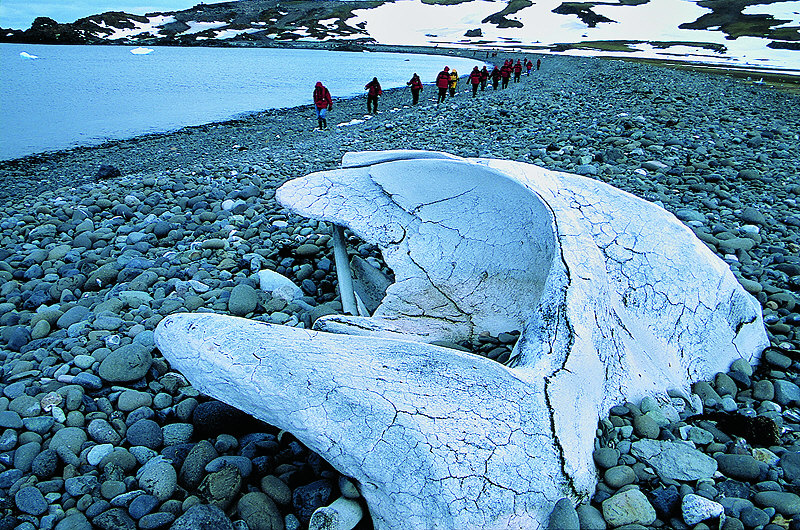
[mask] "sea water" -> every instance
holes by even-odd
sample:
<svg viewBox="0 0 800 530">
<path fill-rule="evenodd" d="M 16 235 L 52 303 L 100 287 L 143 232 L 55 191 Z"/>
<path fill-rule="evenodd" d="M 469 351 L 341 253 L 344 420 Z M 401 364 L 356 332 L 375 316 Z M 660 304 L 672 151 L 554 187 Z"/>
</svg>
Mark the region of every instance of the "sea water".
<svg viewBox="0 0 800 530">
<path fill-rule="evenodd" d="M 425 83 L 432 82 L 445 64 L 464 73 L 483 63 L 479 60 L 429 55 L 259 48 L 153 47 L 151 53 L 137 54 L 132 46 L 81 46 L 0 44 L 0 160 L 16 158 L 36 153 L 99 144 L 105 141 L 174 130 L 187 126 L 221 121 L 265 109 L 292 107 L 311 103 L 314 84 L 320 80 L 328 87 L 333 97 L 350 97 L 365 93 L 364 85 L 376 76 L 385 89 L 404 85 L 416 71 Z"/>
</svg>

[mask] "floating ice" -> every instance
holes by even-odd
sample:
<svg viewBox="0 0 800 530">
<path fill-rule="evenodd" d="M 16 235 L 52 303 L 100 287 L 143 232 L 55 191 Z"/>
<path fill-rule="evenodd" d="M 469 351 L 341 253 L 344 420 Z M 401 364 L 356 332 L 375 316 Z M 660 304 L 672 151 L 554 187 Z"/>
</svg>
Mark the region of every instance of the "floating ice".
<svg viewBox="0 0 800 530">
<path fill-rule="evenodd" d="M 142 47 L 138 47 L 136 48 L 131 50 L 131 53 L 135 55 L 146 55 L 151 53 L 155 50 L 148 48 Z"/>
</svg>

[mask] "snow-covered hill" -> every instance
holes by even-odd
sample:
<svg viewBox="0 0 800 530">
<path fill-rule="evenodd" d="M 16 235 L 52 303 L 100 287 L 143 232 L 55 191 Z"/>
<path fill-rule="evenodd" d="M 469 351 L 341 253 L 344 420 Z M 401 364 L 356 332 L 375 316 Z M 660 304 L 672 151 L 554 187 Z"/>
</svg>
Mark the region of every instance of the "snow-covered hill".
<svg viewBox="0 0 800 530">
<path fill-rule="evenodd" d="M 61 24 L 39 17 L 28 31 L 2 30 L 3 40 L 29 42 L 78 42 L 95 43 L 213 45 L 253 45 L 295 41 L 313 41 L 354 48 L 368 44 L 440 46 L 460 46 L 490 50 L 511 48 L 538 51 L 669 59 L 754 68 L 800 70 L 800 0 L 592 0 L 579 2 L 558 0 L 378 0 L 352 1 L 324 0 L 239 0 L 231 3 L 200 4 L 186 11 L 141 15 L 109 12 L 81 19 L 71 24 Z"/>
</svg>

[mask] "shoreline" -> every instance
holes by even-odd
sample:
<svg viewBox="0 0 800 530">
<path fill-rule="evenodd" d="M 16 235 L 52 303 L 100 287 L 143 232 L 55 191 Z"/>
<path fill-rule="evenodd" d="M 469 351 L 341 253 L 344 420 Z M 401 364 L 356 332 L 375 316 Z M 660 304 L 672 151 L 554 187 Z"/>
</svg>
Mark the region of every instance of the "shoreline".
<svg viewBox="0 0 800 530">
<path fill-rule="evenodd" d="M 366 117 L 365 96 L 335 102 L 327 131 L 317 131 L 311 106 L 267 111 L 248 118 L 65 152 L 0 169 L 4 184 L 0 206 L 0 337 L 3 378 L 0 412 L 8 423 L 1 440 L 0 490 L 14 504 L 1 508 L 0 517 L 31 522 L 37 528 L 65 518 L 102 527 L 123 519 L 131 529 L 164 527 L 197 505 L 219 504 L 227 528 L 249 512 L 238 505 L 248 494 L 287 528 L 303 528 L 314 492 L 327 491 L 326 504 L 343 494 L 359 496 L 352 483 L 287 434 L 271 426 L 250 423 L 233 433 L 220 427 L 246 419 L 216 401 L 207 399 L 172 370 L 151 341 L 153 328 L 168 313 L 210 311 L 305 328 L 319 315 L 338 310 L 329 226 L 288 213 L 274 201 L 274 190 L 288 179 L 337 167 L 344 152 L 377 149 L 431 149 L 463 156 L 510 159 L 595 178 L 669 209 L 719 256 L 761 305 L 773 345 L 800 350 L 800 173 L 800 97 L 731 78 L 605 59 L 544 56 L 541 70 L 504 90 L 480 92 L 474 99 L 461 81 L 457 96 L 437 107 L 433 88 L 426 84 L 419 107 L 411 107 L 408 89 L 385 90 L 376 116 Z M 632 488 L 645 493 L 641 508 L 656 515 L 635 522 L 646 527 L 687 527 L 679 499 L 697 494 L 723 507 L 730 520 L 764 525 L 783 521 L 784 505 L 765 506 L 758 493 L 775 488 L 797 503 L 795 471 L 788 463 L 800 449 L 800 363 L 773 350 L 756 373 L 742 366 L 693 388 L 708 412 L 734 410 L 767 418 L 783 427 L 778 445 L 755 448 L 707 418 L 690 425 L 690 409 L 677 410 L 680 398 L 663 403 L 621 404 L 600 421 L 603 434 L 596 439 L 599 484 L 594 496 L 578 506 L 578 516 L 592 528 L 625 524 L 603 518 L 602 503 Z M 630 449 L 633 442 L 646 439 L 692 443 L 697 460 L 729 453 L 747 458 L 747 472 L 720 464 L 719 474 L 697 481 L 660 477 Z M 259 289 L 256 273 L 269 268 L 302 286 L 303 298 L 288 302 Z M 478 354 L 503 360 L 514 336 L 468 345 Z M 147 461 L 165 495 L 158 499 L 137 476 Z M 375 247 L 351 241 L 350 251 L 366 259 L 382 260 Z M 94 177 L 101 162 L 119 167 L 123 176 L 102 181 Z M 229 481 L 233 472 L 239 487 L 216 500 L 209 491 Z M 122 357 L 136 360 L 126 373 L 110 369 Z M 220 467 L 220 457 L 237 458 L 238 471 Z M 53 512 L 33 510 L 44 495 Z M 48 413 L 39 404 L 58 399 L 58 405 Z M 373 527 L 366 517 L 357 530 Z"/>
<path fill-rule="evenodd" d="M 524 50 L 508 51 L 501 48 L 490 50 L 460 48 L 388 45 L 378 44 L 359 45 L 360 50 L 347 50 L 340 44 L 300 41 L 271 46 L 257 46 L 268 48 L 294 48 L 327 50 L 331 51 L 404 53 L 439 56 L 443 57 L 452 56 L 471 58 L 491 64 L 501 64 L 499 57 L 541 56 L 544 60 L 558 59 L 579 60 L 589 59 L 611 61 L 621 61 L 702 73 L 708 75 L 725 76 L 741 79 L 791 94 L 800 94 L 800 73 L 752 70 L 745 67 L 724 67 L 693 62 L 665 59 L 648 59 L 602 56 L 585 56 L 562 54 L 541 50 Z M 293 112 L 303 110 L 306 105 L 291 107 L 285 107 L 248 112 L 229 119 L 184 127 L 174 130 L 147 134 L 126 138 L 111 140 L 98 144 L 34 153 L 20 157 L 0 161 L 0 172 L 20 164 L 44 162 L 72 153 L 81 153 L 88 149 L 105 149 L 129 142 L 139 142 L 166 136 L 181 134 L 185 131 L 237 124 L 273 111 Z M 131 46 L 126 44 L 125 43 L 84 44 L 84 46 L 104 45 L 115 46 Z M 362 97 L 354 96 L 350 98 L 333 98 L 339 101 L 345 101 Z M 219 47 L 239 48 L 245 46 L 214 46 Z M 404 86 L 386 90 L 404 90 Z M 497 52 L 497 57 L 491 57 L 492 52 Z M 760 81 L 752 81 L 756 76 Z"/>
</svg>

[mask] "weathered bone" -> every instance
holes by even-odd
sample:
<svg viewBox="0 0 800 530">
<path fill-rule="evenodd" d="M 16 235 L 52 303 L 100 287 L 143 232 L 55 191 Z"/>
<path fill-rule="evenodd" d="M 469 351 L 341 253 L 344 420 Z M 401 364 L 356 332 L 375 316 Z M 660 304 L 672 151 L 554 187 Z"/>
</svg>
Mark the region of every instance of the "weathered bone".
<svg viewBox="0 0 800 530">
<path fill-rule="evenodd" d="M 450 528 L 538 528 L 544 525 L 555 502 L 564 496 L 580 499 L 593 491 L 596 477 L 591 455 L 597 418 L 615 404 L 675 389 L 687 392 L 690 383 L 726 369 L 737 357 L 754 363 L 767 342 L 758 304 L 741 288 L 728 268 L 673 216 L 661 208 L 597 181 L 521 163 L 483 159 L 465 160 L 441 153 L 398 152 L 346 154 L 343 170 L 317 173 L 289 182 L 277 191 L 278 201 L 302 214 L 346 226 L 364 240 L 378 244 L 396 279 L 373 318 L 339 317 L 323 321 L 322 328 L 342 330 L 351 336 L 276 326 L 219 315 L 185 314 L 166 317 L 155 332 L 161 352 L 202 391 L 290 432 L 346 475 L 357 480 L 377 529 Z M 482 331 L 496 332 L 521 329 L 513 368 L 462 352 L 430 345 L 423 341 L 464 339 Z"/>
</svg>

